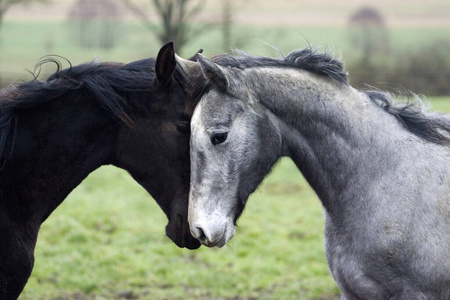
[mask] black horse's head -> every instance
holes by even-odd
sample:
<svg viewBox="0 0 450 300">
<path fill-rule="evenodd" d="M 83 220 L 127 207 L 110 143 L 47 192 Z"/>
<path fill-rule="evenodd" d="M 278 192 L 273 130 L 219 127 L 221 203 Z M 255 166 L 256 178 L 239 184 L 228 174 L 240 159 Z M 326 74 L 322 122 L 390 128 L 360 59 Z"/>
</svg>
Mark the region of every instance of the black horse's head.
<svg viewBox="0 0 450 300">
<path fill-rule="evenodd" d="M 179 246 L 194 249 L 199 247 L 199 243 L 190 235 L 187 219 L 188 199 L 190 176 L 189 142 L 191 113 L 186 107 L 190 97 L 185 86 L 186 77 L 181 66 L 177 65 L 172 43 L 168 43 L 160 50 L 157 59 L 145 59 L 127 64 L 94 62 L 71 67 L 63 70 L 59 61 L 51 57 L 44 58 L 37 66 L 50 62 L 56 63 L 58 70 L 45 81 L 34 80 L 18 85 L 13 85 L 0 93 L 0 169 L 3 165 L 0 188 L 12 199 L 16 199 L 19 190 L 29 202 L 30 215 L 42 222 L 64 200 L 65 196 L 91 172 L 103 164 L 112 164 L 127 170 L 154 198 L 168 217 L 167 235 Z M 27 185 L 20 188 L 14 178 L 27 178 Z M 47 203 L 36 208 L 32 203 Z M 37 184 L 43 192 L 35 193 Z"/>
<path fill-rule="evenodd" d="M 180 247 L 195 249 L 200 246 L 199 242 L 191 236 L 187 219 L 190 172 L 189 146 L 191 113 L 186 110 L 186 102 L 189 96 L 186 91 L 183 72 L 176 62 L 172 43 L 168 43 L 161 48 L 154 66 L 155 76 L 152 82 L 151 95 L 147 92 L 142 93 L 141 97 L 149 97 L 145 108 L 146 112 L 142 117 L 135 118 L 131 127 L 123 126 L 119 134 L 117 144 L 117 165 L 125 169 L 152 195 L 169 219 L 166 229 L 166 234 Z"/>
<path fill-rule="evenodd" d="M 45 57 L 37 66 L 50 62 L 57 64 L 57 70 L 45 82 L 36 79 L 20 84 L 14 84 L 0 92 L 0 299 L 17 299 L 32 271 L 34 257 L 33 253 L 40 225 L 77 185 L 90 173 L 102 165 L 112 164 L 127 170 L 155 199 L 169 219 L 165 232 L 179 247 L 198 248 L 201 244 L 191 236 L 187 218 L 190 175 L 189 142 L 191 113 L 186 104 L 190 97 L 185 88 L 185 78 L 182 67 L 177 65 L 172 43 L 168 43 L 160 51 L 157 59 L 145 59 L 127 64 L 94 62 L 75 66 L 62 70 L 60 61 L 52 57 Z"/>
</svg>

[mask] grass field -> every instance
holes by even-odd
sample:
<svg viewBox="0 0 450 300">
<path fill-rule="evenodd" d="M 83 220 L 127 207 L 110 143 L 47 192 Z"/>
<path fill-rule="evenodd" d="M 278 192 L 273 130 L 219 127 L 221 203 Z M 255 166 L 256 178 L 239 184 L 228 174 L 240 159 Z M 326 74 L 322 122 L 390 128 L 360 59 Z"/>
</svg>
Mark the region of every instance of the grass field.
<svg viewBox="0 0 450 300">
<path fill-rule="evenodd" d="M 252 198 L 234 240 L 225 249 L 210 249 L 204 248 L 194 251 L 179 249 L 164 236 L 165 217 L 152 199 L 123 172 L 111 167 L 103 167 L 94 173 L 80 185 L 42 227 L 36 252 L 36 266 L 21 299 L 110 299 L 114 298 L 169 299 L 294 299 L 328 298 L 336 294 L 337 290 L 329 275 L 325 260 L 322 239 L 323 220 L 320 205 L 313 193 L 292 164 L 288 161 L 283 161 Z"/>
<path fill-rule="evenodd" d="M 36 249 L 36 261 L 33 273 L 20 299 L 28 300 L 43 299 L 223 299 L 231 300 L 258 299 L 338 299 L 339 291 L 329 273 L 325 258 L 323 240 L 323 211 L 319 200 L 290 160 L 283 159 L 252 196 L 240 221 L 236 237 L 223 249 L 202 248 L 192 251 L 177 248 L 164 234 L 166 217 L 149 195 L 122 170 L 111 167 L 103 167 L 91 174 L 63 203 L 42 226 Z M 136 22 L 127 22 L 121 27 L 119 44 L 111 50 L 81 48 L 74 42 L 69 23 L 50 18 L 44 21 L 27 17 L 15 19 L 9 16 L 0 30 L 0 74 L 7 79 L 32 79 L 24 69 L 31 69 L 41 56 L 53 53 L 66 57 L 74 64 L 79 64 L 100 56 L 105 61 L 127 62 L 156 55 L 161 45 L 145 27 Z M 235 19 L 243 21 L 233 28 L 233 46 L 258 55 L 280 56 L 278 51 L 266 46 L 262 41 L 275 46 L 285 53 L 312 44 L 332 48 L 346 60 L 352 59 L 353 50 L 348 41 L 348 31 L 342 18 L 336 21 L 308 24 L 307 20 L 293 24 L 286 20 L 277 25 L 276 20 L 245 19 L 248 8 L 242 7 Z M 440 38 L 448 38 L 449 26 L 409 24 L 390 28 L 390 36 L 397 51 L 426 44 Z M 182 51 L 181 56 L 189 56 L 202 47 L 207 56 L 224 51 L 219 27 L 212 26 L 203 35 L 191 41 Z M 326 1 L 307 1 L 296 3 L 296 9 L 303 10 L 302 19 L 313 16 L 306 7 L 323 6 L 320 18 L 335 17 L 335 11 L 350 13 L 349 2 L 336 11 L 336 6 L 326 7 Z M 418 15 L 427 10 L 428 2 L 422 6 L 402 0 L 403 6 L 396 4 L 394 9 L 385 9 L 393 20 L 402 17 L 409 12 Z M 274 4 L 280 4 L 281 12 L 290 12 L 290 1 L 262 1 L 250 0 L 244 2 L 258 6 L 257 11 L 264 13 L 271 12 Z M 430 98 L 434 110 L 450 112 L 450 97 Z M 207 11 L 211 12 L 215 5 L 209 4 Z M 380 0 L 380 3 L 394 3 L 387 0 Z M 448 2 L 439 0 L 436 5 Z"/>
</svg>

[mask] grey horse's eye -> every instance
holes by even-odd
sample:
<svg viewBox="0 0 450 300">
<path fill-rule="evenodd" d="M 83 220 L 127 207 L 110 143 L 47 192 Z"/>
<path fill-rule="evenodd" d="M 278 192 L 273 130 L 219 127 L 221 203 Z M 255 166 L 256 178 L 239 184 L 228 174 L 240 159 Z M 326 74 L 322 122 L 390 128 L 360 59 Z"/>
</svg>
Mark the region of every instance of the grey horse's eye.
<svg viewBox="0 0 450 300">
<path fill-rule="evenodd" d="M 214 145 L 220 144 L 226 141 L 227 137 L 227 132 L 223 133 L 216 133 L 211 136 L 211 143 Z"/>
</svg>

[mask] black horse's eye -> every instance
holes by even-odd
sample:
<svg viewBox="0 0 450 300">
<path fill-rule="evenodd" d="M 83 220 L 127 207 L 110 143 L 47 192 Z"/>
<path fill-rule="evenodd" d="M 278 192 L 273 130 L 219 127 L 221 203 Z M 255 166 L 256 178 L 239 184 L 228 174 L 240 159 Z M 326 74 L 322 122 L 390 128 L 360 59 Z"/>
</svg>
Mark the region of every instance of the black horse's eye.
<svg viewBox="0 0 450 300">
<path fill-rule="evenodd" d="M 213 145 L 215 145 L 220 144 L 225 142 L 227 138 L 227 132 L 223 133 L 216 133 L 211 136 L 211 141 Z"/>
<path fill-rule="evenodd" d="M 176 125 L 176 130 L 180 133 L 185 135 L 190 134 L 190 124 L 188 123 L 179 123 L 174 125 Z"/>
</svg>

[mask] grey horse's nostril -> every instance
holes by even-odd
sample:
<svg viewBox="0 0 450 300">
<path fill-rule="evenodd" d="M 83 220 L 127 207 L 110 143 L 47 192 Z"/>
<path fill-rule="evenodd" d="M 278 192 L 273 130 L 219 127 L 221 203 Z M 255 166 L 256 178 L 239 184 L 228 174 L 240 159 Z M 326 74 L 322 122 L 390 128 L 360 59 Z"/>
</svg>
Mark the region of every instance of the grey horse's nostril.
<svg viewBox="0 0 450 300">
<path fill-rule="evenodd" d="M 196 226 L 197 234 L 197 239 L 201 241 L 206 241 L 206 235 L 205 235 L 203 230 L 201 229 L 203 228 L 197 227 Z"/>
</svg>

